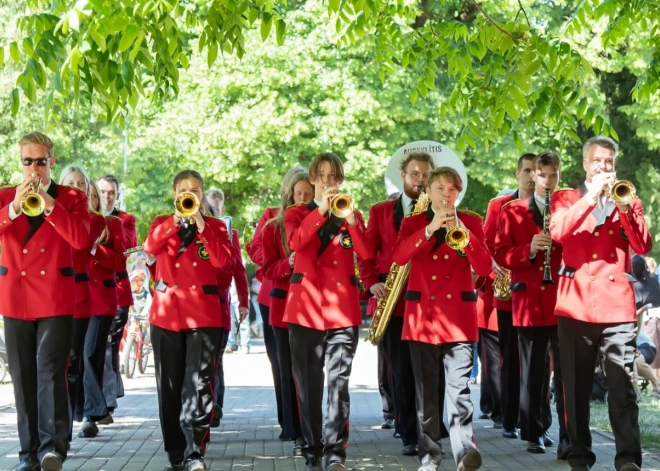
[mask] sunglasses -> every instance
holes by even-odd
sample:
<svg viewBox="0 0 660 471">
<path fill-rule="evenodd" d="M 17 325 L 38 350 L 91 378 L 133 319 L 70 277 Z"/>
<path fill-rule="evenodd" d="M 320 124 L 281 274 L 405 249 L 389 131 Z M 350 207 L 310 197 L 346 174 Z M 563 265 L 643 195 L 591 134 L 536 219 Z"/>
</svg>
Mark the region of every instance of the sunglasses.
<svg viewBox="0 0 660 471">
<path fill-rule="evenodd" d="M 39 158 L 35 159 L 29 158 L 23 158 L 21 161 L 22 165 L 26 167 L 32 166 L 33 163 L 36 163 L 37 166 L 42 167 L 46 166 L 47 162 L 50 160 L 50 156 L 46 158 Z"/>
</svg>

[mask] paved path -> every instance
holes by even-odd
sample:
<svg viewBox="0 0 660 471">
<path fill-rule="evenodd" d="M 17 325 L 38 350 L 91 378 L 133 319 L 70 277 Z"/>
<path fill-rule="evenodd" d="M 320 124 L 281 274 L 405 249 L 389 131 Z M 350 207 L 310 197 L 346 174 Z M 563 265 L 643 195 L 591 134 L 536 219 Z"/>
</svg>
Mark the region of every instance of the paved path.
<svg viewBox="0 0 660 471">
<path fill-rule="evenodd" d="M 220 429 L 214 429 L 207 456 L 208 468 L 218 471 L 283 471 L 304 470 L 304 459 L 291 457 L 291 442 L 278 441 L 279 428 L 276 422 L 275 403 L 269 366 L 263 346 L 255 345 L 250 355 L 232 354 L 225 357 L 228 386 L 224 416 Z M 77 438 L 72 442 L 70 459 L 65 463 L 64 470 L 99 471 L 161 471 L 166 464 L 158 418 L 155 379 L 151 367 L 145 376 L 125 381 L 127 394 L 120 402 L 113 425 L 102 428 L 98 437 L 92 440 Z M 351 380 L 351 434 L 347 463 L 348 469 L 365 470 L 415 471 L 420 464 L 416 458 L 401 456 L 401 442 L 393 438 L 391 431 L 380 430 L 382 415 L 376 377 L 376 349 L 362 340 L 358 348 Z M 554 448 L 544 455 L 527 454 L 523 441 L 503 439 L 498 431 L 492 429 L 491 421 L 475 420 L 476 441 L 484 458 L 484 470 L 569 470 L 568 464 L 555 460 Z M 15 411 L 7 397 L 11 389 L 0 385 L 0 471 L 11 470 L 17 463 L 18 444 Z M 594 434 L 594 447 L 599 459 L 594 471 L 613 470 L 614 443 L 603 435 Z M 660 470 L 660 459 L 645 453 L 644 470 Z M 456 470 L 453 458 L 445 457 L 441 470 Z M 474 402 L 478 405 L 478 388 L 473 393 Z M 554 426 L 550 435 L 556 439 L 558 430 Z M 444 448 L 450 450 L 448 438 Z"/>
</svg>

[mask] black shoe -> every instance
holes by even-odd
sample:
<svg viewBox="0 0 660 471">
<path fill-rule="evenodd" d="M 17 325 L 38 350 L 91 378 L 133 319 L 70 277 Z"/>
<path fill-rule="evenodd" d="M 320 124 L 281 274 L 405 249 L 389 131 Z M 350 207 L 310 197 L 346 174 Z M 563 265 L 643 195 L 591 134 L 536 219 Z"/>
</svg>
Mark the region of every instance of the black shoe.
<svg viewBox="0 0 660 471">
<path fill-rule="evenodd" d="M 395 425 L 395 423 L 394 419 L 385 419 L 383 423 L 381 425 L 381 429 L 394 429 Z"/>
<path fill-rule="evenodd" d="M 327 468 L 326 466 L 326 471 L 346 471 L 346 467 L 345 466 L 342 462 L 335 460 L 329 462 Z"/>
<path fill-rule="evenodd" d="M 418 453 L 418 446 L 416 445 L 406 445 L 408 446 L 404 446 L 402 451 L 402 455 L 407 456 L 416 456 Z"/>
<path fill-rule="evenodd" d="M 184 467 L 183 463 L 169 463 L 164 469 L 164 471 L 185 471 L 185 467 Z"/>
<path fill-rule="evenodd" d="M 503 429 L 502 434 L 503 438 L 514 439 L 518 439 L 519 437 L 518 431 L 516 429 L 510 430 Z"/>
<path fill-rule="evenodd" d="M 490 415 L 491 414 L 482 412 L 479 416 L 478 418 L 482 420 L 485 420 L 490 418 Z"/>
<path fill-rule="evenodd" d="M 22 460 L 19 465 L 15 469 L 15 471 L 40 471 L 41 467 L 39 461 L 34 458 L 27 458 Z"/>
<path fill-rule="evenodd" d="M 571 450 L 569 441 L 560 441 L 560 442 L 557 448 L 557 459 L 560 460 L 567 460 L 569 454 Z"/>
<path fill-rule="evenodd" d="M 188 460 L 185 465 L 185 471 L 207 471 L 207 468 L 202 457 L 196 457 L 196 458 Z"/>
<path fill-rule="evenodd" d="M 554 446 L 554 442 L 551 438 L 547 432 L 544 432 L 542 439 L 543 439 L 543 443 L 545 447 L 550 447 Z"/>
<path fill-rule="evenodd" d="M 53 452 L 48 452 L 41 458 L 41 471 L 61 471 L 62 467 L 63 459 L 57 454 Z"/>
<path fill-rule="evenodd" d="M 323 471 L 323 469 L 320 463 L 320 459 L 316 458 L 307 458 L 305 467 L 306 466 L 305 470 L 308 471 Z"/>
<path fill-rule="evenodd" d="M 96 424 L 88 418 L 86 417 L 83 422 L 83 424 L 78 436 L 82 438 L 93 438 L 97 436 L 99 432 L 99 430 Z"/>
<path fill-rule="evenodd" d="M 503 428 L 503 424 L 501 419 L 495 419 L 493 422 L 493 429 L 501 429 Z"/>
<path fill-rule="evenodd" d="M 537 454 L 545 453 L 546 451 L 543 441 L 541 437 L 528 441 L 527 452 Z"/>
<path fill-rule="evenodd" d="M 482 464 L 482 458 L 478 450 L 474 449 L 470 449 L 464 457 L 460 461 L 457 468 L 457 471 L 474 471 L 480 468 Z"/>
<path fill-rule="evenodd" d="M 622 465 L 619 471 L 640 471 L 640 468 L 634 463 L 624 463 L 626 464 Z"/>
</svg>

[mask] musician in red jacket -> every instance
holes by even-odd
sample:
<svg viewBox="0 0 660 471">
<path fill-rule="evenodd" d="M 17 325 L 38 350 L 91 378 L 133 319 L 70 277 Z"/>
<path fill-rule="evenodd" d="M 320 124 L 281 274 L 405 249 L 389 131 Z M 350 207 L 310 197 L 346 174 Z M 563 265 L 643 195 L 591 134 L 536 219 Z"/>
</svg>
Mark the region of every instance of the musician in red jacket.
<svg viewBox="0 0 660 471">
<path fill-rule="evenodd" d="M 557 296 L 557 273 L 561 264 L 562 245 L 552 241 L 547 233 L 550 215 L 549 196 L 556 188 L 559 180 L 561 167 L 559 156 L 555 152 L 545 151 L 537 156 L 533 161 L 534 170 L 535 192 L 530 198 L 513 200 L 502 207 L 496 242 L 496 262 L 501 266 L 510 270 L 512 283 L 513 325 L 518 333 L 521 370 L 520 413 L 520 438 L 528 442 L 527 451 L 531 453 L 545 453 L 544 440 L 550 440 L 547 431 L 553 420 L 550 410 L 549 391 L 550 372 L 548 350 L 553 351 L 555 394 L 559 424 L 560 443 L 557 452 L 558 458 L 565 459 L 568 452 L 568 437 L 566 429 L 557 332 L 557 319 L 554 313 Z M 545 264 L 545 256 L 550 257 L 550 264 Z"/>
<path fill-rule="evenodd" d="M 493 260 L 493 270 L 480 295 L 484 297 L 484 303 L 488 304 L 492 300 L 497 311 L 498 339 L 501 361 L 500 375 L 502 436 L 506 438 L 515 439 L 519 437 L 516 427 L 519 419 L 520 372 L 517 330 L 512 325 L 512 307 L 511 300 L 502 300 L 493 296 L 492 283 L 497 275 L 505 272 Z M 502 206 L 512 200 L 529 198 L 534 193 L 533 168 L 533 160 L 536 154 L 526 153 L 519 157 L 515 176 L 518 181 L 518 190 L 512 194 L 496 198 L 490 201 L 487 210 L 484 231 L 486 243 L 492 256 L 495 257 L 495 242 Z M 495 420 L 495 425 L 499 427 L 499 421 Z"/>
<path fill-rule="evenodd" d="M 271 282 L 269 325 L 264 327 L 273 330 L 277 349 L 278 367 L 280 375 L 279 382 L 281 389 L 282 413 L 282 436 L 294 441 L 293 451 L 295 456 L 300 454 L 303 442 L 298 404 L 292 370 L 288 326 L 284 319 L 286 300 L 290 285 L 289 280 L 293 271 L 295 253 L 290 249 L 285 235 L 284 220 L 285 210 L 295 204 L 308 204 L 312 200 L 314 191 L 309 179 L 307 170 L 297 165 L 285 175 L 280 193 L 281 197 L 281 205 L 275 217 L 268 221 L 253 243 L 259 246 L 257 250 L 260 254 L 265 279 Z"/>
<path fill-rule="evenodd" d="M 590 402 L 595 363 L 599 356 L 604 357 L 604 369 L 607 375 L 609 415 L 616 444 L 615 468 L 619 471 L 637 471 L 642 463 L 638 409 L 633 383 L 637 379 L 633 376 L 637 325 L 634 291 L 629 274 L 631 270 L 631 251 L 642 256 L 652 249 L 652 238 L 646 225 L 641 200 L 633 199 L 629 202 L 615 202 L 608 196 L 615 181 L 614 164 L 618 147 L 612 139 L 600 136 L 589 139 L 583 146 L 583 164 L 587 177 L 581 188 L 554 192 L 552 199 L 550 234 L 552 239 L 563 245 L 562 264 L 558 276 L 558 296 L 556 309 L 565 398 L 566 419 L 571 449 L 567 459 L 573 470 L 588 470 L 595 462 L 589 426 Z"/>
<path fill-rule="evenodd" d="M 220 292 L 217 282 L 217 271 L 231 263 L 231 246 L 224 222 L 210 217 L 204 217 L 201 207 L 190 219 L 184 219 L 178 211 L 174 214 L 158 216 L 152 223 L 143 245 L 144 252 L 156 258 L 155 290 L 150 314 L 151 336 L 154 355 L 161 427 L 164 445 L 170 463 L 169 469 L 191 471 L 205 471 L 204 454 L 214 410 L 212 381 L 215 373 L 215 357 L 223 334 Z M 193 193 L 201 203 L 204 194 L 202 177 L 196 171 L 186 170 L 177 174 L 173 180 L 174 198 L 186 193 Z"/>
<path fill-rule="evenodd" d="M 421 152 L 408 153 L 401 161 L 400 167 L 404 190 L 398 199 L 385 201 L 372 206 L 366 233 L 369 243 L 375 249 L 375 258 L 360 262 L 360 270 L 363 281 L 375 298 L 379 299 L 385 296 L 385 281 L 392 265 L 392 256 L 400 228 L 404 217 L 412 213 L 420 193 L 420 187 L 425 188 L 428 171 L 436 168 L 433 159 L 429 154 Z M 403 328 L 403 317 L 405 302 L 399 299 L 384 336 L 382 344 L 385 351 L 385 357 L 393 375 L 395 412 L 397 419 L 397 428 L 404 446 L 402 454 L 412 456 L 417 455 L 417 413 L 415 407 L 415 391 L 408 342 L 401 339 Z"/>
<path fill-rule="evenodd" d="M 439 467 L 442 457 L 440 428 L 443 412 L 443 398 L 438 397 L 440 371 L 444 370 L 448 403 L 449 431 L 453 454 L 459 470 L 469 471 L 479 469 L 482 459 L 474 443 L 472 420 L 473 409 L 468 385 L 473 363 L 473 343 L 478 339 L 476 309 L 477 294 L 474 289 L 472 270 L 481 276 L 489 275 L 492 266 L 491 258 L 484 241 L 481 218 L 473 213 L 453 209 L 463 185 L 460 175 L 452 167 L 439 167 L 429 173 L 427 191 L 432 201 L 427 211 L 403 220 L 393 255 L 393 261 L 399 265 L 411 264 L 407 289 L 402 340 L 408 340 L 416 390 L 420 466 L 419 471 L 434 471 Z M 446 243 L 446 234 L 453 227 L 460 227 L 466 232 L 469 242 L 462 250 L 455 250 Z"/>
<path fill-rule="evenodd" d="M 108 379 L 104 384 L 104 391 L 109 409 L 112 414 L 117 405 L 117 398 L 123 397 L 124 393 L 123 385 L 119 368 L 119 349 L 125 326 L 128 320 L 129 310 L 133 303 L 132 292 L 127 272 L 125 268 L 116 273 L 118 308 L 111 330 L 111 338 L 109 344 L 111 351 L 112 369 L 115 373 L 114 377 Z M 104 174 L 97 181 L 100 192 L 101 205 L 103 209 L 103 213 L 121 218 L 126 248 L 132 248 L 137 246 L 136 221 L 134 215 L 116 209 L 115 205 L 120 195 L 120 183 L 116 176 L 109 174 Z M 104 420 L 99 422 L 103 425 L 114 422 L 109 414 Z"/>
<path fill-rule="evenodd" d="M 90 223 L 90 233 L 87 245 L 83 249 L 73 250 L 73 256 L 75 276 L 75 289 L 76 307 L 73 321 L 72 340 L 69 363 L 67 371 L 68 381 L 68 390 L 72 413 L 70 429 L 72 429 L 73 421 L 82 422 L 84 417 L 85 391 L 83 384 L 84 366 L 83 356 L 86 335 L 92 316 L 92 305 L 89 270 L 91 254 L 99 238 L 106 230 L 106 222 L 102 215 L 95 210 L 99 204 L 98 194 L 92 187 L 93 183 L 89 178 L 83 167 L 69 165 L 62 170 L 58 184 L 78 188 L 88 196 Z M 107 342 L 107 331 L 105 335 Z"/>
<path fill-rule="evenodd" d="M 358 342 L 358 328 L 362 323 L 358 295 L 358 281 L 355 275 L 354 257 L 371 258 L 373 253 L 366 240 L 363 219 L 358 211 L 347 211 L 346 216 L 331 213 L 332 202 L 339 192 L 338 186 L 344 181 L 343 167 L 340 159 L 333 153 L 322 153 L 315 157 L 310 166 L 310 181 L 314 186 L 314 200 L 307 205 L 301 204 L 287 209 L 284 222 L 289 248 L 295 252 L 294 271 L 291 277 L 284 322 L 288 322 L 293 374 L 298 391 L 303 437 L 306 443 L 302 451 L 306 459 L 307 471 L 322 470 L 321 457 L 325 458 L 325 469 L 332 471 L 346 470 L 344 464 L 349 433 L 349 411 L 350 407 L 349 384 L 352 362 Z M 324 364 L 327 372 L 328 396 L 324 444 L 322 440 Z"/>
<path fill-rule="evenodd" d="M 75 275 L 72 251 L 85 248 L 89 242 L 90 219 L 86 194 L 77 189 L 57 185 L 51 178 L 51 168 L 55 163 L 52 140 L 40 132 L 33 132 L 19 139 L 20 159 L 23 168 L 24 180 L 19 186 L 0 189 L 0 243 L 2 250 L 0 257 L 0 311 L 3 315 L 8 362 L 14 388 L 20 446 L 18 471 L 59 471 L 69 448 L 69 409 L 66 372 L 72 337 L 72 323 L 76 308 L 75 294 Z M 43 200 L 43 213 L 30 217 L 22 211 L 22 198 L 41 182 L 39 194 Z"/>
</svg>

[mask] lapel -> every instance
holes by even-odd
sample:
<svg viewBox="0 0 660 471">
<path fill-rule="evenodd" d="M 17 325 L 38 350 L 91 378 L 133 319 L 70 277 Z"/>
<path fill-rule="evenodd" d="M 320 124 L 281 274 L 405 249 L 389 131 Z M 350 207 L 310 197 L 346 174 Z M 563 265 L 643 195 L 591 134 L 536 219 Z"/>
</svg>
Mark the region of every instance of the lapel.
<svg viewBox="0 0 660 471">
<path fill-rule="evenodd" d="M 512 200 L 515 200 L 520 199 L 519 192 L 519 191 L 517 188 L 516 190 L 512 195 Z"/>
<path fill-rule="evenodd" d="M 325 222 L 318 231 L 317 234 L 320 239 L 321 243 L 317 255 L 319 256 L 325 251 L 339 231 L 344 221 L 344 218 L 339 218 L 331 214 L 327 218 Z"/>
<path fill-rule="evenodd" d="M 394 212 L 394 224 L 397 235 L 400 230 L 401 225 L 404 215 L 404 210 L 403 205 L 402 196 L 399 196 L 396 201 L 392 208 Z"/>
<path fill-rule="evenodd" d="M 434 244 L 431 250 L 432 253 L 439 248 L 445 241 L 446 233 L 446 228 L 442 228 L 432 233 L 435 238 Z M 435 213 L 434 213 L 431 205 L 429 205 L 426 215 L 426 221 L 432 221 L 434 217 Z"/>
<path fill-rule="evenodd" d="M 24 240 L 23 245 L 25 246 L 27 243 L 41 226 L 44 222 L 44 218 L 43 214 L 36 216 L 26 216 L 29 222 L 30 227 L 28 232 Z M 59 194 L 58 187 L 52 180 L 48 189 L 47 194 L 56 200 Z"/>
<path fill-rule="evenodd" d="M 182 221 L 180 227 L 178 231 L 179 238 L 181 239 L 181 243 L 179 249 L 177 253 L 177 257 L 181 255 L 190 244 L 195 240 L 197 233 L 197 228 L 196 224 L 189 224 Z"/>
<path fill-rule="evenodd" d="M 584 181 L 580 187 L 580 197 L 584 197 L 587 194 L 588 190 Z"/>
<path fill-rule="evenodd" d="M 541 229 L 543 229 L 543 215 L 537 205 L 534 194 L 529 198 L 529 202 L 528 209 L 531 214 L 532 212 L 533 219 L 537 226 Z"/>
<path fill-rule="evenodd" d="M 312 201 L 306 205 L 307 209 L 308 209 L 311 211 L 318 208 L 318 206 L 312 198 Z"/>
</svg>

